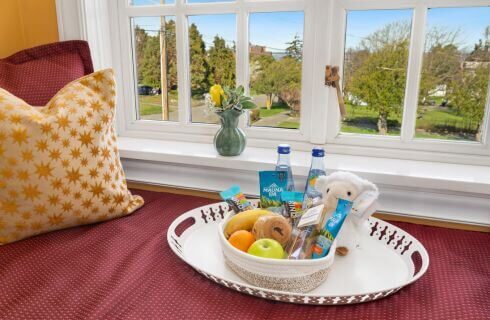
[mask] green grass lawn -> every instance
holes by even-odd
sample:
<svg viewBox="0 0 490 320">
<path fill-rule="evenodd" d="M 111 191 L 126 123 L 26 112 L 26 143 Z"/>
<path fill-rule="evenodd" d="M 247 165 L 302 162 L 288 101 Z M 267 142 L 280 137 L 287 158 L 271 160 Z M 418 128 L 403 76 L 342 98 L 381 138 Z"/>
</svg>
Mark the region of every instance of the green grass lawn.
<svg viewBox="0 0 490 320">
<path fill-rule="evenodd" d="M 422 111 L 416 122 L 416 130 L 415 137 L 419 138 L 463 140 L 474 140 L 476 127 L 475 124 L 469 122 L 464 118 L 449 108 L 444 108 L 436 106 L 420 106 Z M 347 113 L 348 115 L 342 125 L 341 131 L 348 133 L 371 134 L 378 134 L 377 125 L 377 113 L 373 110 L 367 107 L 361 106 L 354 106 L 346 104 Z M 388 135 L 400 135 L 401 116 L 390 116 L 388 119 Z"/>
<path fill-rule="evenodd" d="M 161 105 L 162 101 L 161 95 L 138 95 L 139 103 L 139 111 L 141 116 L 157 114 L 161 114 L 162 112 Z M 178 108 L 178 95 L 176 90 L 169 92 L 170 111 L 176 111 Z"/>
<path fill-rule="evenodd" d="M 351 104 L 346 104 L 347 118 L 342 122 L 341 131 L 347 133 L 370 134 L 378 134 L 377 123 L 378 119 L 377 113 L 373 110 L 367 107 L 361 106 L 357 106 L 353 107 Z M 401 120 L 401 116 L 393 115 L 388 118 L 388 135 L 400 135 Z"/>
<path fill-rule="evenodd" d="M 445 139 L 456 140 L 475 140 L 475 136 L 477 128 L 477 124 L 466 119 L 458 114 L 453 110 L 449 108 L 445 108 L 429 106 L 422 106 L 422 111 L 416 122 L 416 132 L 415 136 L 418 138 Z"/>
<path fill-rule="evenodd" d="M 456 139 L 449 135 L 442 135 L 433 133 L 423 132 L 417 132 L 416 130 L 415 136 L 416 138 L 427 139 L 442 139 L 446 140 L 449 139 L 454 140 Z"/>
<path fill-rule="evenodd" d="M 419 112 L 420 113 L 416 122 L 416 127 L 415 138 L 421 138 L 440 139 L 463 140 L 475 140 L 476 124 L 470 122 L 449 108 L 440 107 L 436 106 L 421 106 Z M 378 134 L 377 125 L 377 113 L 369 107 L 346 105 L 348 115 L 342 123 L 341 131 L 347 133 L 370 134 Z M 161 95 L 149 95 L 147 96 L 139 96 L 139 108 L 141 116 L 157 114 L 161 114 Z M 286 104 L 274 103 L 271 109 L 260 108 L 260 118 L 265 118 L 290 111 Z M 388 118 L 388 135 L 400 135 L 401 115 L 393 115 Z M 299 128 L 299 119 L 296 121 L 290 119 L 279 123 L 275 126 L 281 128 L 295 129 Z M 170 110 L 175 112 L 178 108 L 177 104 L 178 96 L 176 91 L 171 91 L 169 95 L 170 101 Z M 202 96 L 196 96 L 191 99 L 192 107 L 201 106 L 203 102 Z"/>
<path fill-rule="evenodd" d="M 263 118 L 272 116 L 290 110 L 290 109 L 287 105 L 283 104 L 275 103 L 271 106 L 271 109 L 269 110 L 265 108 L 261 108 L 260 111 L 260 117 Z"/>
<path fill-rule="evenodd" d="M 300 123 L 296 121 L 285 121 L 280 123 L 276 126 L 279 128 L 294 129 L 298 129 L 300 125 Z"/>
<path fill-rule="evenodd" d="M 464 124 L 466 122 L 464 118 L 451 111 L 450 109 L 441 109 L 431 108 L 424 112 L 421 118 L 417 119 L 417 128 L 429 128 L 434 126 L 434 124 L 439 124 L 448 123 L 452 126 L 458 129 L 462 129 Z"/>
<path fill-rule="evenodd" d="M 343 124 L 341 130 L 342 132 L 347 133 L 368 134 L 376 135 L 378 134 L 378 130 L 373 128 L 367 128 L 359 127 L 354 125 L 352 126 Z M 388 131 L 388 135 L 392 135 L 395 136 L 400 135 L 400 129 L 399 127 L 397 128 L 392 128 L 392 129 Z"/>
</svg>

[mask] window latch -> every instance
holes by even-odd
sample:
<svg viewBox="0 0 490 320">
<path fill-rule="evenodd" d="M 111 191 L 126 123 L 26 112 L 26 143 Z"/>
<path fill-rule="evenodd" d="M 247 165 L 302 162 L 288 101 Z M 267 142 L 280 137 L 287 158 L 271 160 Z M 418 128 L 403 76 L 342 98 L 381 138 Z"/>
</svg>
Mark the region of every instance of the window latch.
<svg viewBox="0 0 490 320">
<path fill-rule="evenodd" d="M 341 93 L 340 82 L 340 76 L 338 70 L 340 69 L 336 66 L 333 66 L 327 65 L 325 69 L 325 85 L 331 87 L 336 88 L 337 98 L 338 98 L 339 110 L 342 117 L 343 119 L 346 115 L 346 111 L 342 91 Z"/>
</svg>

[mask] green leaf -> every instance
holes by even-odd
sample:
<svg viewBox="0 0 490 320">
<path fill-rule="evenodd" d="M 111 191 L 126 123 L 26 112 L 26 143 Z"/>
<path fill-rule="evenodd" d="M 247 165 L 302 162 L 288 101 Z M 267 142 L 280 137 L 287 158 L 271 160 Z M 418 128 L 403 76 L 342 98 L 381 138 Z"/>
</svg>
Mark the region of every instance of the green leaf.
<svg viewBox="0 0 490 320">
<path fill-rule="evenodd" d="M 242 107 L 245 109 L 253 109 L 257 107 L 256 104 L 251 101 L 243 101 L 245 102 L 241 102 Z"/>
<path fill-rule="evenodd" d="M 237 87 L 236 92 L 238 96 L 239 94 L 239 96 L 244 94 L 244 87 L 241 85 Z"/>
<path fill-rule="evenodd" d="M 240 99 L 240 101 L 248 101 L 252 100 L 252 98 L 247 96 L 241 96 Z"/>
</svg>

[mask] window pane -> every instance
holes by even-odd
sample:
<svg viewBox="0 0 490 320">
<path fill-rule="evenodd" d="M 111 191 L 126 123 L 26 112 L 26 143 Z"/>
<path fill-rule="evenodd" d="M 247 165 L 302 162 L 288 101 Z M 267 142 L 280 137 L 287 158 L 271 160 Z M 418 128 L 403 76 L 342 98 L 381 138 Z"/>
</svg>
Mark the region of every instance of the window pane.
<svg viewBox="0 0 490 320">
<path fill-rule="evenodd" d="M 175 18 L 168 16 L 166 17 L 144 17 L 132 18 L 134 45 L 138 92 L 138 112 L 140 119 L 151 120 L 163 120 L 178 121 L 178 101 L 177 78 L 176 38 L 175 31 Z M 164 61 L 162 69 L 162 61 Z"/>
<path fill-rule="evenodd" d="M 233 2 L 236 0 L 188 0 L 185 2 L 190 3 L 208 3 L 225 2 Z"/>
<path fill-rule="evenodd" d="M 222 15 L 211 15 L 189 16 L 189 36 L 190 58 L 191 86 L 191 98 L 192 122 L 209 123 L 219 123 L 219 118 L 204 104 L 204 94 L 207 93 L 212 85 L 217 84 L 224 86 L 235 87 L 236 59 L 235 51 L 236 45 L 236 18 L 234 14 L 224 14 Z"/>
<path fill-rule="evenodd" d="M 427 16 L 428 20 L 419 97 L 419 102 L 416 125 L 416 137 L 423 138 L 481 141 L 481 133 L 489 83 L 490 65 L 490 6 L 479 8 L 444 8 L 430 9 Z"/>
<path fill-rule="evenodd" d="M 130 4 L 130 5 L 137 6 L 149 6 L 154 5 L 171 4 L 175 4 L 175 0 L 129 0 Z"/>
<path fill-rule="evenodd" d="M 299 128 L 300 122 L 301 98 L 301 77 L 304 16 L 303 12 L 275 12 L 273 13 L 255 13 L 250 15 L 250 47 L 249 51 L 250 71 L 250 92 L 258 108 L 251 111 L 251 126 L 290 128 L 295 129 Z"/>
<path fill-rule="evenodd" d="M 348 114 L 342 123 L 341 131 L 362 134 L 399 135 L 400 131 L 405 92 L 412 10 L 371 10 L 367 11 L 349 11 L 347 17 L 346 42 L 345 48 L 343 89 Z"/>
</svg>

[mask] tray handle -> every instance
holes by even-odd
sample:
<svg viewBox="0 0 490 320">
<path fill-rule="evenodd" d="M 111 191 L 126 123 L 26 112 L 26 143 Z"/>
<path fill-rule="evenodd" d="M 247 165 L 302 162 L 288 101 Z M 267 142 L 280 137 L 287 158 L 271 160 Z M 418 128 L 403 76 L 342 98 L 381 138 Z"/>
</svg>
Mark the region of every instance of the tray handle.
<svg viewBox="0 0 490 320">
<path fill-rule="evenodd" d="M 429 258 L 428 254 L 425 250 L 421 250 L 421 248 L 417 248 L 419 249 L 414 250 L 410 256 L 410 258 L 413 264 L 414 268 L 413 280 L 411 281 L 415 281 L 427 271 L 429 264 Z"/>
<path fill-rule="evenodd" d="M 174 250 L 173 251 L 183 259 L 183 250 L 182 245 L 181 236 L 185 231 L 191 227 L 196 224 L 196 217 L 192 215 L 183 215 L 174 220 L 174 221 L 169 228 L 167 238 L 168 236 L 169 243 L 171 243 Z"/>
</svg>

